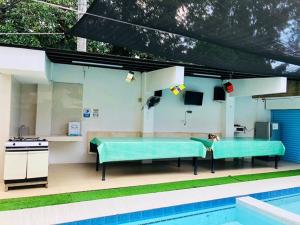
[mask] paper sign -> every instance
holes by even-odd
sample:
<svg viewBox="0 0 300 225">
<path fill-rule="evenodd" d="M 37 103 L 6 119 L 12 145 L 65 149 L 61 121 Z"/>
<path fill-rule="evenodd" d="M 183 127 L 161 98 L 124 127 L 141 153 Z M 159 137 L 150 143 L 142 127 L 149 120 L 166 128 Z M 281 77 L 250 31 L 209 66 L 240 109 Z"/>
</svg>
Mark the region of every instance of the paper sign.
<svg viewBox="0 0 300 225">
<path fill-rule="evenodd" d="M 98 118 L 99 116 L 99 109 L 94 108 L 93 111 L 93 118 Z"/>
<path fill-rule="evenodd" d="M 278 123 L 273 123 L 272 126 L 273 131 L 274 130 L 278 130 Z"/>
<path fill-rule="evenodd" d="M 90 118 L 91 114 L 91 109 L 89 108 L 84 108 L 83 113 L 83 117 L 86 118 Z"/>
</svg>

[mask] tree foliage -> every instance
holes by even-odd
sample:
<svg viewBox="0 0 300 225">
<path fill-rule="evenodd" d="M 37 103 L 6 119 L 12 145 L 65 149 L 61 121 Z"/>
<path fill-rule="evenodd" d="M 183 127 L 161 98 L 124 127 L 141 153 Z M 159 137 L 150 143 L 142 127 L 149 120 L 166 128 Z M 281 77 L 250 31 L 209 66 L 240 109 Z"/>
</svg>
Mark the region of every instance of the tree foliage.
<svg viewBox="0 0 300 225">
<path fill-rule="evenodd" d="M 68 10 L 64 10 L 56 8 L 43 4 L 28 0 L 0 0 L 0 33 L 28 33 L 32 32 L 45 33 L 65 33 L 77 22 L 77 17 L 76 13 Z M 73 37 L 66 34 L 44 35 L 0 35 L 0 43 L 21 45 L 26 46 L 48 48 L 54 48 L 72 50 L 76 50 L 76 37 Z M 142 57 L 149 57 L 148 55 L 124 48 L 115 46 L 105 43 L 94 41 L 88 41 L 88 52 L 114 54 L 129 56 L 139 55 Z M 50 0 L 51 3 L 65 6 L 70 8 L 77 9 L 77 0 Z"/>
<path fill-rule="evenodd" d="M 66 32 L 72 25 L 76 23 L 76 14 L 73 12 L 50 7 L 42 4 L 30 1 L 9 0 L 11 1 L 2 1 L 0 6 L 1 10 L 1 16 L 0 33 L 22 33 L 37 32 L 62 33 Z M 36 47 L 48 47 L 70 49 L 76 49 L 76 41 L 74 37 L 62 35 L 2 35 L 0 38 L 0 43 L 17 44 Z M 52 3 L 58 4 L 62 4 L 69 7 L 76 8 L 76 0 L 53 0 Z"/>
</svg>

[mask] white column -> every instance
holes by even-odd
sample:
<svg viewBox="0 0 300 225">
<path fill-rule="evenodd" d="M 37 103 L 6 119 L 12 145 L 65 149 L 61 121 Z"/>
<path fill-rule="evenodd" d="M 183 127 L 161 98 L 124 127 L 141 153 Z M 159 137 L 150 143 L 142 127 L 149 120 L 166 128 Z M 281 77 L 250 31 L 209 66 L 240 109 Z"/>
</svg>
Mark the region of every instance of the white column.
<svg viewBox="0 0 300 225">
<path fill-rule="evenodd" d="M 46 85 L 42 84 L 38 84 L 37 95 L 37 101 L 36 122 L 36 135 L 39 136 L 50 136 L 51 134 L 52 113 L 52 84 Z"/>
<path fill-rule="evenodd" d="M 184 67 L 179 66 L 170 67 L 145 73 L 142 74 L 142 101 L 144 108 L 142 118 L 142 132 L 143 136 L 153 136 L 154 130 L 154 113 L 155 107 L 150 108 L 150 109 L 146 106 L 146 102 L 148 98 L 154 95 L 154 91 L 161 90 L 169 88 L 173 86 L 184 84 Z"/>
<path fill-rule="evenodd" d="M 0 126 L 1 124 L 0 133 L 0 180 L 4 179 L 3 178 L 4 153 L 5 149 L 4 146 L 5 142 L 9 139 L 10 127 L 10 120 L 11 100 L 11 95 L 12 77 L 9 75 L 4 75 L 0 74 Z"/>
<path fill-rule="evenodd" d="M 142 134 L 142 137 L 152 137 L 154 134 L 154 107 L 153 107 L 149 109 L 148 108 L 146 104 L 148 98 L 152 96 L 153 96 L 154 92 L 150 91 L 147 91 L 147 81 L 146 76 L 150 76 L 145 73 L 142 73 L 142 89 L 141 87 L 142 93 L 142 103 L 144 107 L 143 106 L 142 117 L 142 126 L 141 130 Z M 151 164 L 152 162 L 152 160 L 142 160 L 142 164 Z"/>
<path fill-rule="evenodd" d="M 146 77 L 147 75 L 148 74 L 144 73 L 142 75 L 142 101 L 144 108 L 143 107 L 142 118 L 142 136 L 153 136 L 154 130 L 154 107 L 153 107 L 149 109 L 148 108 L 146 104 L 148 98 L 152 96 L 153 96 L 154 93 L 151 91 L 147 91 L 147 81 Z"/>
<path fill-rule="evenodd" d="M 85 14 L 83 13 L 81 12 L 86 12 L 87 8 L 87 0 L 78 0 L 78 20 Z M 87 40 L 83 38 L 79 38 L 78 36 L 77 41 L 77 51 L 79 51 L 86 52 L 87 50 Z"/>
<path fill-rule="evenodd" d="M 234 137 L 234 130 L 235 106 L 235 98 L 233 97 L 229 97 L 228 93 L 227 95 L 226 93 L 226 100 L 224 105 L 223 103 L 223 132 L 222 136 L 226 138 L 229 137 Z"/>
</svg>

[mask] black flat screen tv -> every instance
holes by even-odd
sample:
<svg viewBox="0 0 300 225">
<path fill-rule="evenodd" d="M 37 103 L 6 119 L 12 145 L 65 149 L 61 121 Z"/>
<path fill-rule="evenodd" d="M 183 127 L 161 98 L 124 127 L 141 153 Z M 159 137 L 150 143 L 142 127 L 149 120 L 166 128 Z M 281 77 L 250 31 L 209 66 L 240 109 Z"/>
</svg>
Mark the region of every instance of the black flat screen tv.
<svg viewBox="0 0 300 225">
<path fill-rule="evenodd" d="M 196 105 L 201 106 L 203 101 L 203 93 L 201 92 L 187 91 L 185 92 L 184 103 L 186 105 Z"/>
</svg>

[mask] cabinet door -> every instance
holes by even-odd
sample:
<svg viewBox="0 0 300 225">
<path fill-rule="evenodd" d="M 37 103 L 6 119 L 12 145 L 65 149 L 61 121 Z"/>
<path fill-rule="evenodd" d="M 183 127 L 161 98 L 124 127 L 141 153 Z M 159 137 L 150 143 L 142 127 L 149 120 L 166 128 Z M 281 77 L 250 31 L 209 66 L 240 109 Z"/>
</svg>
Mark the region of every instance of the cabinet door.
<svg viewBox="0 0 300 225">
<path fill-rule="evenodd" d="M 27 156 L 27 152 L 5 152 L 4 171 L 4 180 L 10 180 L 25 179 L 26 177 Z"/>
<path fill-rule="evenodd" d="M 32 178 L 47 177 L 48 175 L 48 156 L 49 152 L 47 151 L 31 151 L 33 152 L 28 152 L 27 172 L 27 178 Z"/>
</svg>

